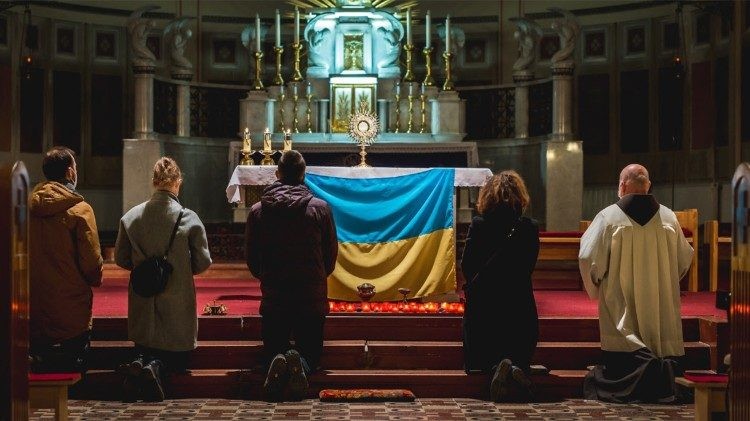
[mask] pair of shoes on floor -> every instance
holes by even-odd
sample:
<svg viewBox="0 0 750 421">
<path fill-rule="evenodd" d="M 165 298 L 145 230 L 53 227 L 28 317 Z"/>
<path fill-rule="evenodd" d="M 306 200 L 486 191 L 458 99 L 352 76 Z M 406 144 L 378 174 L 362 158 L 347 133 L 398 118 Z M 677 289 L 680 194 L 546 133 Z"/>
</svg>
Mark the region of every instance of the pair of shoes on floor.
<svg viewBox="0 0 750 421">
<path fill-rule="evenodd" d="M 161 363 L 158 359 L 147 363 L 140 357 L 129 363 L 120 365 L 117 371 L 126 376 L 123 382 L 123 402 L 135 402 L 140 399 L 149 402 L 160 402 L 165 399 L 165 395 L 161 381 L 160 373 L 161 367 Z"/>
<path fill-rule="evenodd" d="M 494 402 L 506 402 L 513 398 L 525 401 L 533 400 L 533 394 L 531 390 L 531 381 L 526 374 L 521 368 L 512 365 L 512 361 L 508 359 L 503 359 L 495 369 L 490 386 L 490 399 Z"/>
<path fill-rule="evenodd" d="M 263 388 L 266 395 L 270 400 L 280 400 L 286 387 L 290 400 L 302 400 L 306 395 L 308 388 L 308 381 L 302 363 L 301 355 L 295 350 L 290 350 L 283 354 L 277 354 L 273 359 L 267 373 Z"/>
</svg>

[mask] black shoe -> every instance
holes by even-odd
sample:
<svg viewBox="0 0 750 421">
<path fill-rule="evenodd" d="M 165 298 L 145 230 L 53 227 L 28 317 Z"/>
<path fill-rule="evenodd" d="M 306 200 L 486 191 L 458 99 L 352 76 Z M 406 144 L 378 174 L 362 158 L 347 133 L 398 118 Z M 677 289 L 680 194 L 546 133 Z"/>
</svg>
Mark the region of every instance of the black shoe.
<svg viewBox="0 0 750 421">
<path fill-rule="evenodd" d="M 289 390 L 290 398 L 294 400 L 302 400 L 306 396 L 309 385 L 302 363 L 300 354 L 295 350 L 289 350 L 285 355 L 288 367 L 289 377 Z"/>
<path fill-rule="evenodd" d="M 154 360 L 143 367 L 140 374 L 140 378 L 142 386 L 141 392 L 143 400 L 147 402 L 160 402 L 164 400 L 165 396 L 160 377 L 160 368 L 161 364 L 159 360 Z"/>
<path fill-rule="evenodd" d="M 512 378 L 518 387 L 520 395 L 519 397 L 523 400 L 528 401 L 533 401 L 533 394 L 531 389 L 532 383 L 524 371 L 521 368 L 513 366 L 512 371 Z"/>
<path fill-rule="evenodd" d="M 137 401 L 140 394 L 140 384 L 139 378 L 134 376 L 126 375 L 123 382 L 122 391 L 122 402 L 127 403 L 132 403 Z"/>
<path fill-rule="evenodd" d="M 273 359 L 268 370 L 266 378 L 263 387 L 263 389 L 268 398 L 275 399 L 279 398 L 287 382 L 288 377 L 287 362 L 286 357 L 281 354 L 277 354 Z"/>
<path fill-rule="evenodd" d="M 500 402 L 507 399 L 509 391 L 508 385 L 508 381 L 512 368 L 512 362 L 508 359 L 503 359 L 496 368 L 490 385 L 490 399 L 494 402 Z"/>
</svg>

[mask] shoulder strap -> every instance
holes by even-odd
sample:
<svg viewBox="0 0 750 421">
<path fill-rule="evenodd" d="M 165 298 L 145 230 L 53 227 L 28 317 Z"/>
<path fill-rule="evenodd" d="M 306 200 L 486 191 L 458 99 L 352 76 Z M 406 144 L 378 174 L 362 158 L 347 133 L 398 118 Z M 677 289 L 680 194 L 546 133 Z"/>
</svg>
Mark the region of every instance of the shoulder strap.
<svg viewBox="0 0 750 421">
<path fill-rule="evenodd" d="M 184 208 L 183 207 L 180 211 L 179 215 L 175 224 L 172 231 L 167 249 L 167 250 L 165 254 L 165 259 L 167 256 L 172 246 L 177 231 L 184 212 Z"/>
</svg>

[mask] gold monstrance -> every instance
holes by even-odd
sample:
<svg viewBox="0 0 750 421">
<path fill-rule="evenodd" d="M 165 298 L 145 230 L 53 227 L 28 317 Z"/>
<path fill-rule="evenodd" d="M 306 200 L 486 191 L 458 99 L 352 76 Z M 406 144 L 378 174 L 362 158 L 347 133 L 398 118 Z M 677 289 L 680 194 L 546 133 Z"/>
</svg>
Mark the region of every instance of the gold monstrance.
<svg viewBox="0 0 750 421">
<path fill-rule="evenodd" d="M 371 167 L 366 162 L 366 153 L 365 148 L 373 143 L 380 130 L 379 123 L 377 116 L 371 112 L 370 107 L 368 102 L 363 100 L 359 104 L 357 112 L 352 115 L 349 122 L 349 134 L 352 139 L 359 144 L 361 161 L 356 167 Z"/>
</svg>

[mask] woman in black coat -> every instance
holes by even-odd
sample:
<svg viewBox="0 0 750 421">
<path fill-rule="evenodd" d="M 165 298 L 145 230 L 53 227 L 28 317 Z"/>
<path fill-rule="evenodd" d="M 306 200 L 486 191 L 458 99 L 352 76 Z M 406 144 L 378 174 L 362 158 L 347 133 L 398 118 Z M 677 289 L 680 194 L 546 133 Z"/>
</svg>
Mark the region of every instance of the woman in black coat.
<svg viewBox="0 0 750 421">
<path fill-rule="evenodd" d="M 466 302 L 464 318 L 464 351 L 466 372 L 479 371 L 492 374 L 489 397 L 496 402 L 508 399 L 514 389 L 518 389 L 524 398 L 529 398 L 528 388 L 531 384 L 528 378 L 530 362 L 538 340 L 538 316 L 532 288 L 531 275 L 536 263 L 539 249 L 539 234 L 536 222 L 521 215 L 529 203 L 529 196 L 522 178 L 514 171 L 503 171 L 491 177 L 480 190 L 477 205 L 478 216 L 474 217 L 469 229 L 461 264 L 466 281 L 465 290 Z"/>
</svg>

